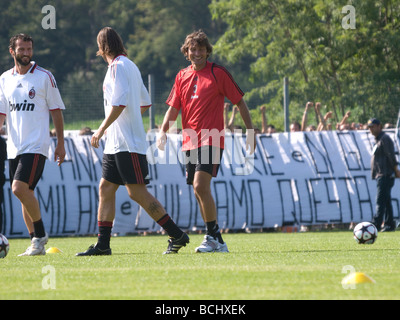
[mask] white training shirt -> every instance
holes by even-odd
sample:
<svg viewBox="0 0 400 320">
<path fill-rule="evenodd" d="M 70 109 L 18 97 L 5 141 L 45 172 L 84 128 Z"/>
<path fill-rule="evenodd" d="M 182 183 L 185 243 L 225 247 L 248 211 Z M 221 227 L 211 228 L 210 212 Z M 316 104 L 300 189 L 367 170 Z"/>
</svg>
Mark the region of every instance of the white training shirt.
<svg viewBox="0 0 400 320">
<path fill-rule="evenodd" d="M 105 136 L 106 140 L 104 154 L 114 154 L 127 151 L 131 153 L 146 154 L 147 146 L 146 135 L 142 120 L 141 111 L 141 107 L 151 107 L 151 101 L 148 92 L 143 83 L 139 69 L 130 59 L 123 55 L 118 55 L 110 64 L 103 83 L 104 105 L 106 118 L 110 113 L 113 106 L 123 107 L 124 109 L 118 118 L 107 128 Z"/>
<path fill-rule="evenodd" d="M 9 159 L 13 159 L 21 154 L 32 153 L 41 154 L 48 157 L 50 144 L 51 143 L 49 126 L 50 116 L 50 110 L 65 109 L 65 107 L 53 76 L 49 71 L 40 67 L 32 60 L 32 66 L 26 74 L 22 75 L 16 72 L 15 67 L 3 73 L 0 78 L 0 114 L 6 115 L 8 137 L 7 144 L 7 153 Z"/>
</svg>

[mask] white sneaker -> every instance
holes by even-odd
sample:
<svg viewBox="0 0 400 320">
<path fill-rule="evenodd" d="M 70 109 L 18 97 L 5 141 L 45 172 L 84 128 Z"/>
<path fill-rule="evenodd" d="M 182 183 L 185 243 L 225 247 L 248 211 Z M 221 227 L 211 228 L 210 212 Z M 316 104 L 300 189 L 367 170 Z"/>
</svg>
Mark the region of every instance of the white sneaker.
<svg viewBox="0 0 400 320">
<path fill-rule="evenodd" d="M 200 246 L 195 249 L 195 252 L 201 253 L 218 252 L 229 252 L 226 243 L 221 244 L 218 240 L 213 237 L 209 235 L 205 235 L 203 241 Z"/>
<path fill-rule="evenodd" d="M 219 243 L 219 247 L 214 251 L 217 252 L 229 253 L 229 250 L 228 250 L 226 242 L 222 243 L 224 244 Z"/>
<path fill-rule="evenodd" d="M 46 232 L 45 237 L 39 238 L 34 237 L 31 241 L 31 246 L 28 247 L 25 252 L 17 256 L 27 256 L 44 255 L 46 254 L 45 247 L 43 247 L 47 244 L 48 240 L 48 235 Z"/>
</svg>

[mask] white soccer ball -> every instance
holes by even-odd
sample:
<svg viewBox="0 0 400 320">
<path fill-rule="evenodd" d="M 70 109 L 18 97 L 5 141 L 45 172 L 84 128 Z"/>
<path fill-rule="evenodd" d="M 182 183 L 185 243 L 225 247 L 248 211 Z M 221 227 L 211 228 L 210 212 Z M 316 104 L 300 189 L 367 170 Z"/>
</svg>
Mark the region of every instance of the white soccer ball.
<svg viewBox="0 0 400 320">
<path fill-rule="evenodd" d="M 362 222 L 358 224 L 357 224 L 353 231 L 354 238 L 358 244 L 373 244 L 376 240 L 378 236 L 378 232 L 377 229 L 374 224 L 373 224 L 369 222 Z"/>
<path fill-rule="evenodd" d="M 9 249 L 9 242 L 7 238 L 4 235 L 0 234 L 0 258 L 5 258 L 7 256 Z"/>
</svg>

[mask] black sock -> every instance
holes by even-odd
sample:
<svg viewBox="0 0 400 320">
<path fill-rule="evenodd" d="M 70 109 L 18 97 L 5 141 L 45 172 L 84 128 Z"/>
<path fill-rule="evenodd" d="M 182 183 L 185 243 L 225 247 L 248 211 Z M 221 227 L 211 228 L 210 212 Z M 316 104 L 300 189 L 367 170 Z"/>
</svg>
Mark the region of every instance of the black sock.
<svg viewBox="0 0 400 320">
<path fill-rule="evenodd" d="M 32 232 L 30 233 L 29 234 L 31 241 L 35 235 L 35 234 L 36 233 Z"/>
<path fill-rule="evenodd" d="M 169 236 L 173 238 L 178 239 L 182 236 L 183 232 L 175 223 L 170 217 L 168 214 L 166 214 L 156 222 L 166 231 Z"/>
<path fill-rule="evenodd" d="M 113 224 L 112 222 L 100 221 L 98 223 L 99 228 L 98 241 L 96 247 L 97 247 L 102 250 L 108 249 L 110 248 L 110 244 L 111 232 Z"/>
<path fill-rule="evenodd" d="M 43 222 L 41 218 L 39 221 L 33 222 L 34 230 L 34 237 L 38 238 L 42 238 L 45 237 L 45 232 Z"/>
<path fill-rule="evenodd" d="M 216 224 L 216 221 L 212 221 L 210 222 L 206 222 L 207 230 L 207 235 L 209 235 L 213 237 L 219 241 L 222 245 L 224 242 L 222 236 L 220 232 L 218 224 Z"/>
</svg>

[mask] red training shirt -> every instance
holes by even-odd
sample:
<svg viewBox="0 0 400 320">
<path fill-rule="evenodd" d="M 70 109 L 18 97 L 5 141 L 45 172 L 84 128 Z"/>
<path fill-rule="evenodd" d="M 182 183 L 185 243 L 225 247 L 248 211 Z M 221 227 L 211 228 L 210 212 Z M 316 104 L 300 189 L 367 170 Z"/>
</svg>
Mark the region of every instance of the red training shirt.
<svg viewBox="0 0 400 320">
<path fill-rule="evenodd" d="M 222 66 L 207 61 L 206 67 L 198 71 L 193 70 L 192 66 L 182 69 L 176 76 L 174 85 L 166 102 L 170 106 L 182 111 L 183 146 L 183 151 L 195 149 L 205 145 L 211 145 L 224 149 L 224 122 L 223 113 L 225 96 L 235 105 L 241 100 L 244 94 L 234 80 L 230 73 Z"/>
</svg>

